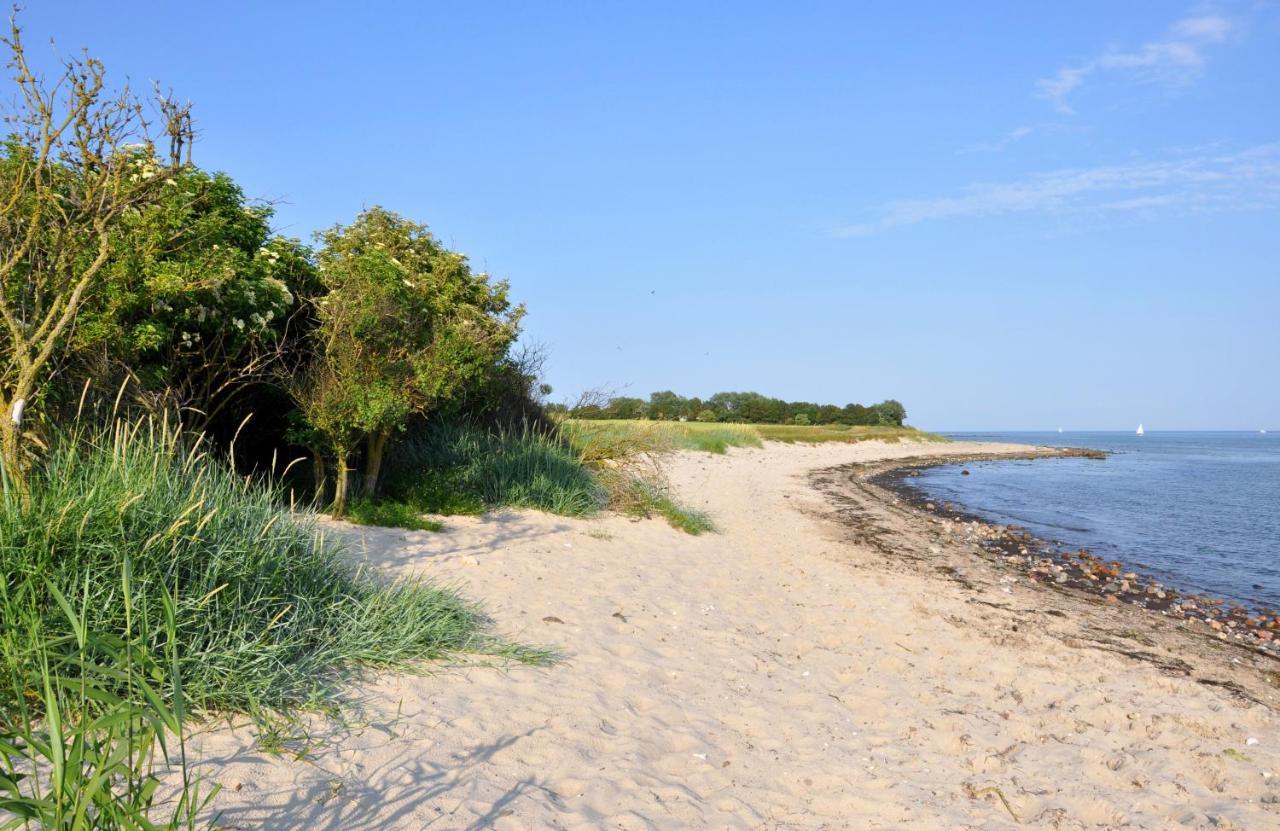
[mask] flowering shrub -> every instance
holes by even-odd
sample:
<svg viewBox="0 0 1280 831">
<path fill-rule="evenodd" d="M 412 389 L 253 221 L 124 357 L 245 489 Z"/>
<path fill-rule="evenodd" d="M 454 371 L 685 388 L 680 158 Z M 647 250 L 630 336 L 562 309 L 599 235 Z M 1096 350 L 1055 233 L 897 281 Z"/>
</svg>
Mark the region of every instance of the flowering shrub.
<svg viewBox="0 0 1280 831">
<path fill-rule="evenodd" d="M 310 250 L 297 241 L 271 234 L 271 208 L 248 202 L 240 188 L 225 175 L 186 167 L 170 178 L 154 202 L 128 216 L 122 233 L 115 239 L 102 290 L 80 316 L 72 345 L 73 353 L 97 366 L 127 367 L 147 390 L 177 392 L 180 405 L 206 410 L 217 404 L 209 398 L 214 390 L 227 391 L 224 381 L 254 362 L 258 352 L 277 348 L 299 306 L 298 297 L 315 290 L 315 273 Z"/>
</svg>

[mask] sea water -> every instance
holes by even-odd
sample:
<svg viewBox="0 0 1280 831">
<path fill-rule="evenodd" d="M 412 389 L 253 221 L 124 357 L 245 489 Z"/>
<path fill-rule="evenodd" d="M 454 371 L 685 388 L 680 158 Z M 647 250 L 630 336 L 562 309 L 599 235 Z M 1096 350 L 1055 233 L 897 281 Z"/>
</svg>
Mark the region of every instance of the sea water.
<svg viewBox="0 0 1280 831">
<path fill-rule="evenodd" d="M 937 501 L 951 501 L 992 522 L 1023 525 L 1036 536 L 1059 543 L 1069 550 L 1082 548 L 1160 579 L 1173 588 L 1237 600 L 1247 606 L 1280 609 L 1280 434 L 1252 432 L 1147 432 L 1145 436 L 1114 432 L 1073 432 L 947 433 L 955 440 L 1008 442 L 1065 447 L 1088 447 L 1110 452 L 1106 460 L 1074 458 L 982 462 L 929 468 L 909 481 Z"/>
</svg>

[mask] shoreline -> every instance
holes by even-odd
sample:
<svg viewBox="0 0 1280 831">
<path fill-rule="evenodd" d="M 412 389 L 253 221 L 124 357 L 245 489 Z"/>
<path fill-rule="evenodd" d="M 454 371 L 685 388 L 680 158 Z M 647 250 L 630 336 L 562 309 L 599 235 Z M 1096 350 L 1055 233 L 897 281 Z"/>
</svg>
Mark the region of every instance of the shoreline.
<svg viewBox="0 0 1280 831">
<path fill-rule="evenodd" d="M 810 471 L 809 482 L 835 507 L 837 521 L 851 532 L 851 541 L 873 547 L 890 563 L 945 576 L 968 590 L 979 591 L 997 584 L 1007 594 L 1011 583 L 1026 585 L 1040 600 L 1036 607 L 1025 611 L 1061 618 L 1067 629 L 1102 630 L 1117 619 L 1144 627 L 1142 632 L 1122 631 L 1122 640 L 1093 641 L 1091 645 L 1154 665 L 1164 674 L 1194 678 L 1198 683 L 1225 689 L 1235 697 L 1276 710 L 1276 690 L 1280 688 L 1280 620 L 1271 620 L 1271 640 L 1256 639 L 1241 623 L 1248 612 L 1228 601 L 1210 602 L 1146 580 L 1141 574 L 1078 552 L 1062 552 L 1054 543 L 1039 539 L 1020 527 L 990 523 L 954 503 L 934 504 L 923 492 L 907 483 L 911 473 L 925 467 L 983 461 L 1054 458 L 1084 455 L 1074 450 L 1028 446 L 1026 452 L 1000 453 L 959 452 L 851 463 Z M 877 521 L 876 508 L 907 523 L 916 540 Z M 986 586 L 974 576 L 975 571 L 984 572 Z M 921 552 L 920 535 L 930 540 Z M 1128 582 L 1130 591 L 1113 591 Z M 1230 678 L 1213 677 L 1226 671 Z"/>
<path fill-rule="evenodd" d="M 338 723 L 316 715 L 283 741 L 259 734 L 252 724 L 212 725 L 187 746 L 199 772 L 224 786 L 210 809 L 224 826 L 292 831 L 316 828 L 469 829 L 725 828 L 746 831 L 832 831 L 845 828 L 1050 828 L 1237 829 L 1270 827 L 1280 815 L 1280 674 L 1270 658 L 1192 632 L 1190 625 L 1126 604 L 1110 604 L 1073 590 L 1048 590 L 888 491 L 847 475 L 971 453 L 1016 454 L 1027 449 L 1005 444 L 921 445 L 874 442 L 802 446 L 769 443 L 719 454 L 678 452 L 665 461 L 673 495 L 712 516 L 720 532 L 693 537 L 658 522 L 613 515 L 578 520 L 525 511 L 449 519 L 444 533 L 343 526 L 364 563 L 393 579 L 422 577 L 461 588 L 512 638 L 555 647 L 563 659 L 552 667 L 427 666 L 422 673 L 377 673 L 347 691 L 357 709 Z"/>
<path fill-rule="evenodd" d="M 993 523 L 961 503 L 937 502 L 908 480 L 921 468 L 965 464 L 969 462 L 1081 457 L 1106 459 L 1106 453 L 1068 449 L 1064 452 L 1040 452 L 1018 455 L 971 455 L 951 460 L 930 460 L 924 463 L 895 466 L 869 475 L 868 482 L 941 521 L 963 526 L 991 555 L 1002 559 L 1009 565 L 1023 568 L 1031 580 L 1098 596 L 1108 603 L 1124 603 L 1174 619 L 1203 623 L 1221 640 L 1230 640 L 1280 661 L 1280 612 L 1264 607 L 1252 609 L 1230 597 L 1215 597 L 1174 587 L 1121 561 L 1100 559 L 1085 548 L 1068 550 L 1063 544 L 1032 535 L 1023 525 Z"/>
</svg>

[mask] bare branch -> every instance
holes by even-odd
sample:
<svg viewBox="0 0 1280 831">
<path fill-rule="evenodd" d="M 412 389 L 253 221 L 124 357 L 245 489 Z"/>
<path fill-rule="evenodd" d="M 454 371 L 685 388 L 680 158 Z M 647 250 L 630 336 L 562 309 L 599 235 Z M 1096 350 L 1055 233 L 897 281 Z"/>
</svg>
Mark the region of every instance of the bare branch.
<svg viewBox="0 0 1280 831">
<path fill-rule="evenodd" d="M 83 304 L 101 285 L 100 275 L 125 214 L 145 206 L 181 162 L 182 150 L 190 154 L 191 105 L 176 105 L 170 95 L 156 101 L 160 125 L 171 150 L 167 166 L 157 159 L 153 136 L 142 103 L 127 86 L 109 92 L 103 63 L 87 54 L 64 60 L 59 76 L 51 83 L 38 75 L 28 61 L 15 11 L 7 35 L 0 38 L 9 55 L 8 63 L 18 94 L 1 112 L 10 137 L 0 146 L 0 345 L 0 400 L 6 405 L 30 398 L 46 380 Z M 0 453 L 11 476 L 21 477 L 21 427 L 17 419 L 0 416 Z"/>
</svg>

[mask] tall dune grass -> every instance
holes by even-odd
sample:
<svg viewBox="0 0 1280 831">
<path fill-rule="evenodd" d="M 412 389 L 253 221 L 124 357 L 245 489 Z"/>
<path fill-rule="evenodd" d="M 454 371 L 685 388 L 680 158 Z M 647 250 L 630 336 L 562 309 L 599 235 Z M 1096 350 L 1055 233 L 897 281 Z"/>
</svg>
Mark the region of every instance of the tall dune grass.
<svg viewBox="0 0 1280 831">
<path fill-rule="evenodd" d="M 137 620 L 150 653 L 173 651 L 183 679 L 187 707 L 198 710 L 269 711 L 313 704 L 327 697 L 336 678 L 364 667 L 398 666 L 472 650 L 534 660 L 538 657 L 489 636 L 480 613 L 453 592 L 412 580 L 390 583 L 354 565 L 339 542 L 319 534 L 308 515 L 281 511 L 281 493 L 271 484 L 246 480 L 160 424 L 143 423 L 61 437 L 33 475 L 29 506 L 6 493 L 0 517 L 0 627 L 9 639 L 0 665 L 11 677 L 34 678 L 49 645 L 62 643 L 70 632 L 54 592 L 82 599 L 85 629 L 104 637 L 122 637 Z M 122 562 L 132 563 L 133 610 L 124 601 L 119 576 Z M 172 633 L 161 627 L 166 592 L 174 602 Z M 0 701 L 0 709 L 11 710 L 14 701 Z"/>
<path fill-rule="evenodd" d="M 397 443 L 384 479 L 384 497 L 366 512 L 372 522 L 379 517 L 405 527 L 422 527 L 418 512 L 438 514 L 476 514 L 491 508 L 510 507 L 531 508 L 566 516 L 587 517 L 607 507 L 632 516 L 662 516 L 674 527 L 694 535 L 714 529 L 706 515 L 683 507 L 670 495 L 655 454 L 672 447 L 668 433 L 627 430 L 586 433 L 531 430 L 490 432 L 471 424 L 440 420 L 414 431 Z M 363 516 L 358 508 L 352 516 Z"/>
<path fill-rule="evenodd" d="M 607 503 L 607 494 L 586 468 L 571 446 L 554 433 L 528 428 L 511 431 L 489 431 L 470 424 L 440 420 L 429 424 L 401 439 L 387 464 L 383 491 L 389 500 L 403 502 L 423 512 L 439 514 L 474 514 L 490 508 L 505 507 L 533 508 L 564 516 L 588 516 L 598 511 Z"/>
<path fill-rule="evenodd" d="M 590 471 L 608 495 L 608 506 L 617 512 L 636 517 L 662 516 L 673 527 L 693 535 L 715 530 L 713 522 L 705 513 L 685 506 L 673 496 L 665 476 L 661 459 L 663 454 L 682 446 L 679 432 L 671 429 L 671 423 L 630 421 L 612 421 L 592 422 L 568 421 L 561 424 L 562 435 L 584 467 Z M 744 435 L 739 431 L 725 431 L 720 437 L 740 443 Z M 717 453 L 716 448 L 708 444 L 698 448 Z"/>
<path fill-rule="evenodd" d="M 145 623 L 130 614 L 135 597 L 131 585 L 131 562 L 120 563 L 120 595 L 126 610 L 126 632 L 109 636 L 89 630 L 87 597 L 69 600 L 50 584 L 45 587 L 63 614 L 68 634 L 51 640 L 41 637 L 42 620 L 32 616 L 26 629 L 5 629 L 0 636 L 10 672 L 0 682 L 8 705 L 0 711 L 0 827 L 67 831 L 196 829 L 198 816 L 218 791 L 219 785 L 206 786 L 187 766 L 184 728 L 185 696 L 179 664 L 173 598 L 162 591 L 164 618 L 158 624 L 164 635 L 167 654 L 151 653 Z M 177 773 L 177 793 L 165 800 L 157 800 L 157 790 L 165 773 Z M 32 663 L 37 673 L 27 677 L 14 669 Z"/>
<path fill-rule="evenodd" d="M 527 662 L 545 660 L 546 652 L 514 646 L 489 634 L 483 615 L 452 592 L 413 581 L 388 582 L 354 564 L 340 544 L 319 534 L 308 515 L 285 511 L 276 487 L 242 478 L 164 425 L 147 422 L 61 436 L 31 475 L 29 502 L 13 493 L 0 473 L 0 702 L 0 827 L 67 831 L 193 829 L 213 793 L 187 770 L 183 725 L 190 712 L 240 711 L 263 715 L 331 703 L 337 680 L 368 667 L 407 667 L 421 661 L 470 651 Z M 181 776 L 174 797 L 158 801 L 161 775 L 172 768 Z"/>
</svg>

